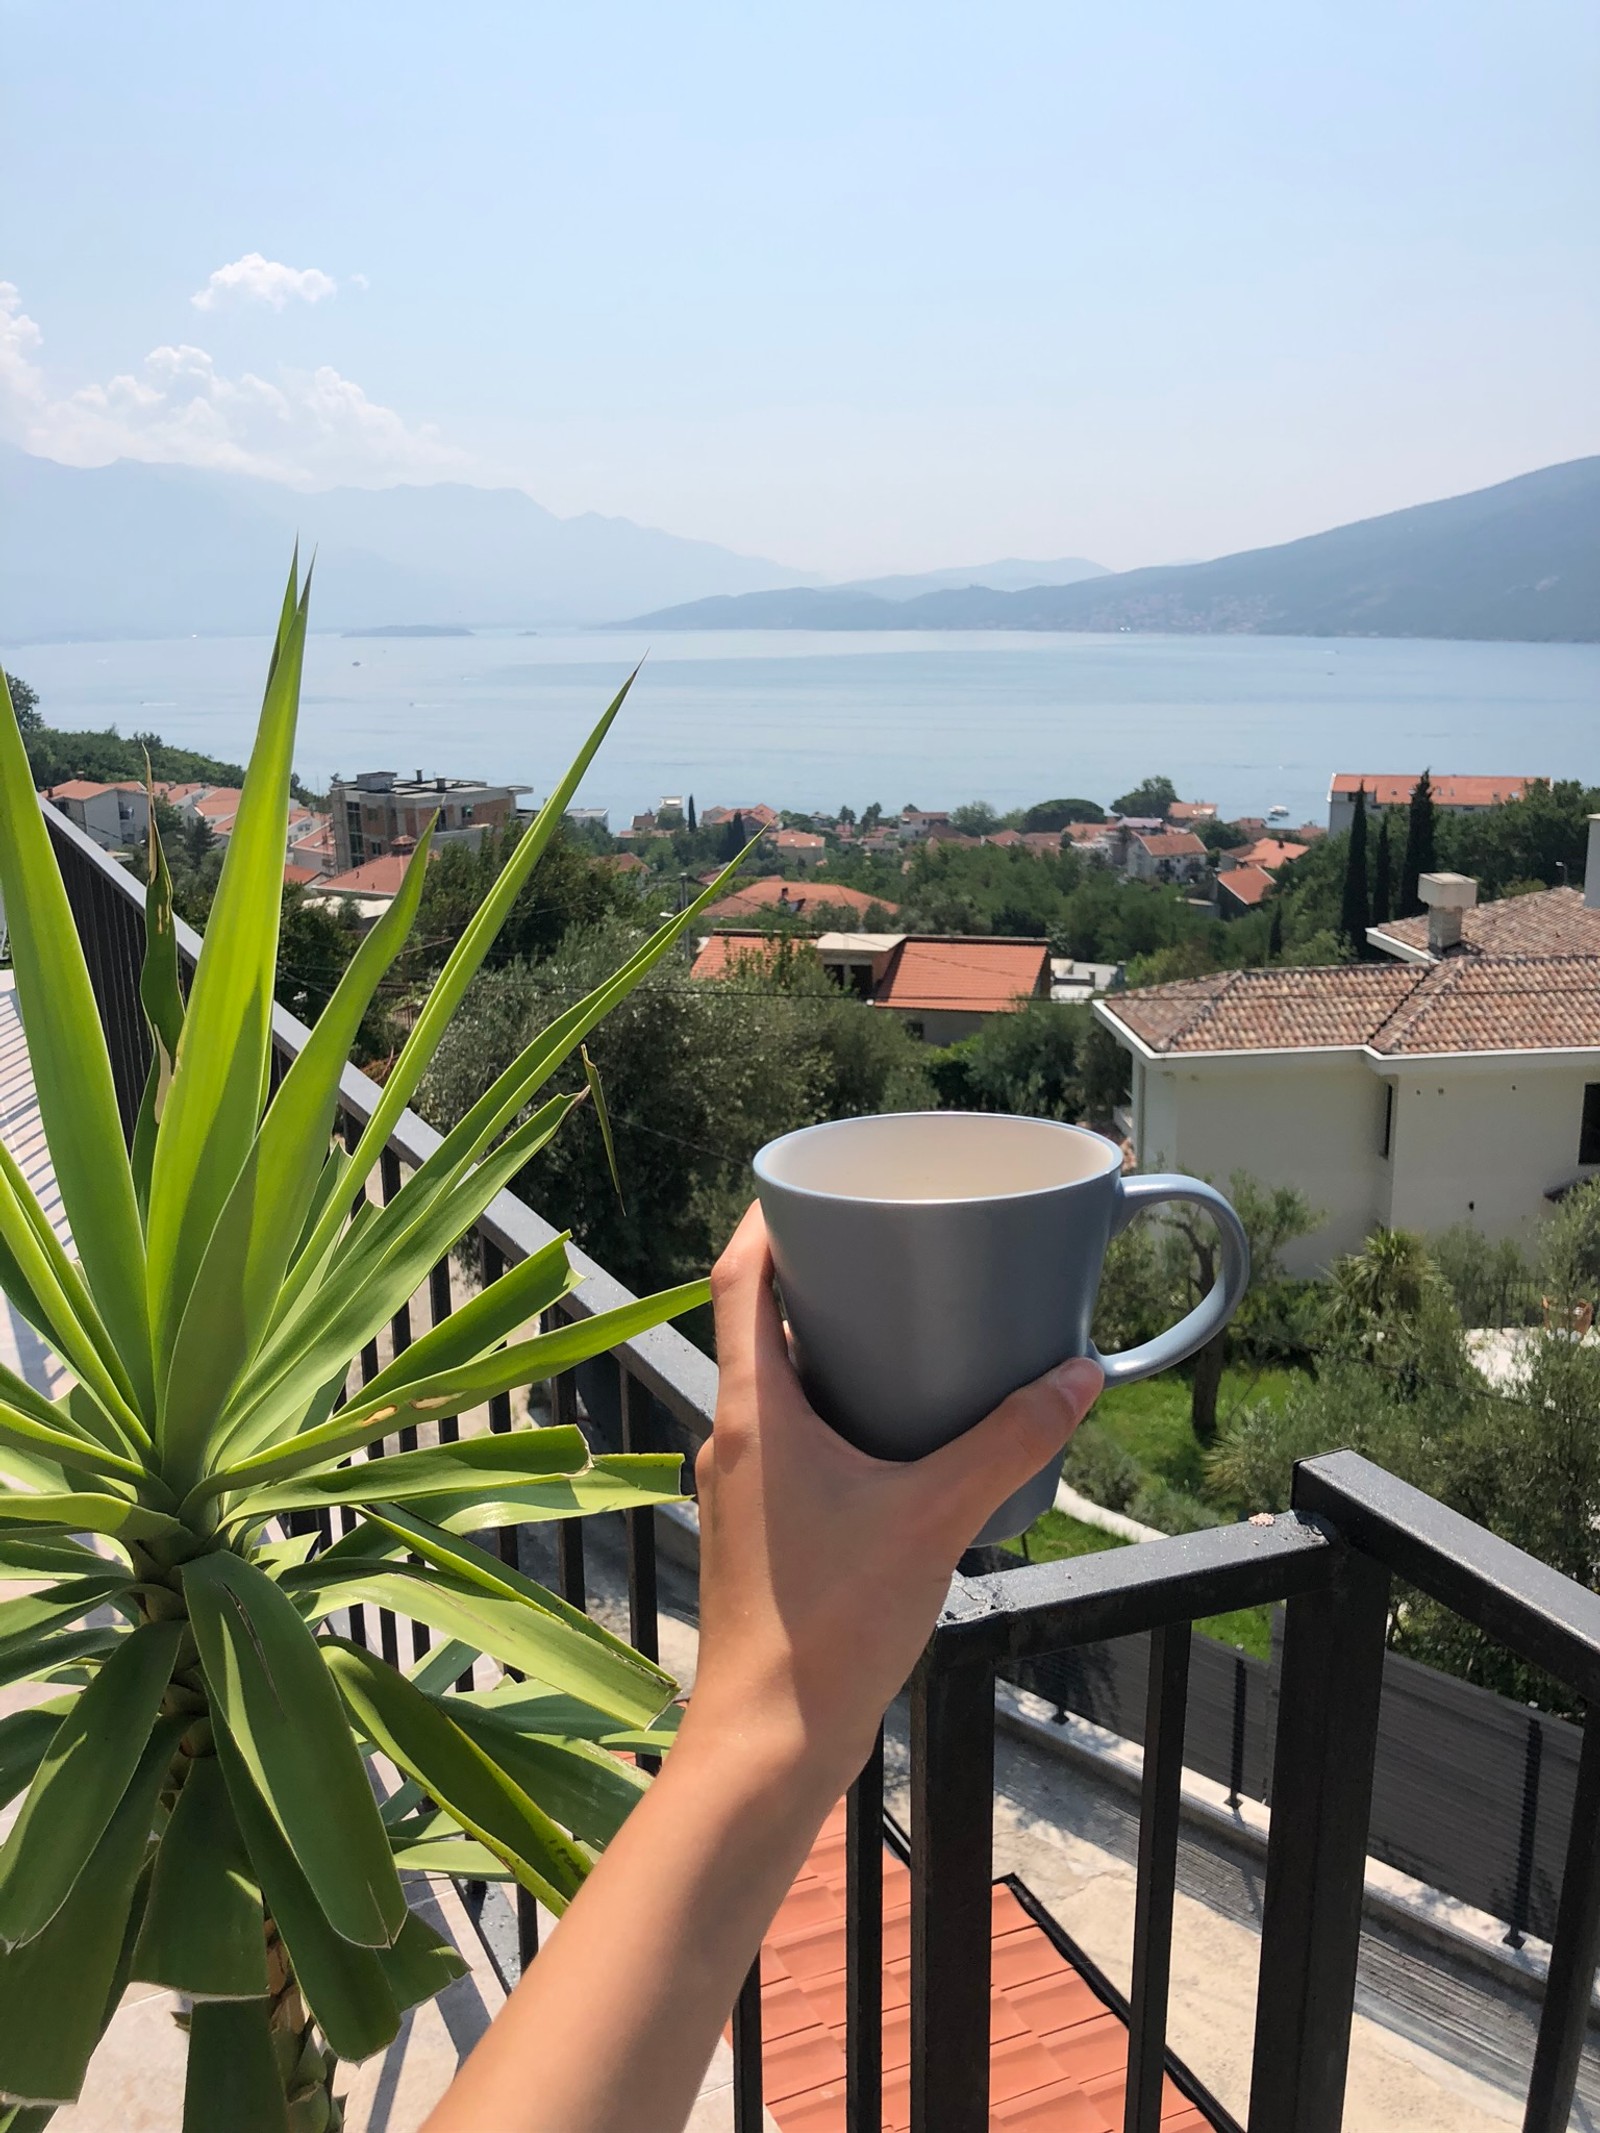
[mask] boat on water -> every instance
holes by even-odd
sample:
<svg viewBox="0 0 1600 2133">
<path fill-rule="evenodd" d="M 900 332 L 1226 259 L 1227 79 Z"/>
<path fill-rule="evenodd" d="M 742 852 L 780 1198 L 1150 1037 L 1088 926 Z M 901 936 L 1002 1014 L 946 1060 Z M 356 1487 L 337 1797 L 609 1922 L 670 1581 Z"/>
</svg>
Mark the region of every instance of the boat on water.
<svg viewBox="0 0 1600 2133">
<path fill-rule="evenodd" d="M 1271 821 L 1287 821 L 1290 811 L 1288 807 L 1282 804 L 1277 804 L 1268 809 L 1266 820 Z"/>
</svg>

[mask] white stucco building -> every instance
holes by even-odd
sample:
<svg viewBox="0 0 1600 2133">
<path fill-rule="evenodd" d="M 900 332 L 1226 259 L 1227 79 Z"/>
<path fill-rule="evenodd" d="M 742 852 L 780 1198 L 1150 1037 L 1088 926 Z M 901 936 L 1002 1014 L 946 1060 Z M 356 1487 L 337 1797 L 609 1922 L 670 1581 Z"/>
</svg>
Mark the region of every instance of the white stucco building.
<svg viewBox="0 0 1600 2133">
<path fill-rule="evenodd" d="M 1318 1227 L 1284 1256 L 1292 1272 L 1312 1272 L 1383 1225 L 1434 1233 L 1464 1220 L 1491 1237 L 1528 1236 L 1563 1189 L 1600 1171 L 1600 871 L 1591 867 L 1589 897 L 1570 890 L 1517 899 L 1525 932 L 1548 944 L 1529 953 L 1510 946 L 1506 920 L 1492 952 L 1476 946 L 1461 928 L 1471 884 L 1454 877 L 1424 877 L 1436 904 L 1433 949 L 1427 946 L 1428 920 L 1409 921 L 1408 958 L 1364 965 L 1227 972 L 1116 995 L 1094 1010 L 1132 1055 L 1131 1135 L 1141 1169 L 1176 1168 L 1224 1182 L 1234 1170 L 1300 1188 L 1320 1214 Z"/>
</svg>

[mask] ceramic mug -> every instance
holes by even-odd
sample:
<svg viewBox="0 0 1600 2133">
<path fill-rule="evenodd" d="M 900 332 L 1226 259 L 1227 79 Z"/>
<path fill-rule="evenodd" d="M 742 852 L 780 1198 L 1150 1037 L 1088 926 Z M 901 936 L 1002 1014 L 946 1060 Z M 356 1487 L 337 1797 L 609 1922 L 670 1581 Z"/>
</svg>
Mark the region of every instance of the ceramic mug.
<svg viewBox="0 0 1600 2133">
<path fill-rule="evenodd" d="M 1083 1128 L 1024 1116 L 940 1111 L 857 1117 L 801 1129 L 765 1145 L 753 1163 L 800 1378 L 816 1410 L 839 1432 L 875 1457 L 916 1459 L 977 1423 L 1008 1394 L 1071 1356 L 1092 1356 L 1112 1386 L 1142 1379 L 1189 1358 L 1223 1327 L 1244 1295 L 1249 1273 L 1248 1241 L 1232 1205 L 1208 1183 L 1183 1175 L 1123 1175 L 1117 1145 Z M 1089 1334 L 1107 1246 L 1135 1214 L 1158 1203 L 1182 1200 L 1204 1207 L 1220 1235 L 1220 1277 L 1205 1298 L 1178 1323 L 1148 1342 L 1107 1357 Z M 1004 1503 L 975 1539 L 988 1542 L 1017 1536 L 1051 1505 L 1062 1464 L 1059 1456 Z"/>
</svg>

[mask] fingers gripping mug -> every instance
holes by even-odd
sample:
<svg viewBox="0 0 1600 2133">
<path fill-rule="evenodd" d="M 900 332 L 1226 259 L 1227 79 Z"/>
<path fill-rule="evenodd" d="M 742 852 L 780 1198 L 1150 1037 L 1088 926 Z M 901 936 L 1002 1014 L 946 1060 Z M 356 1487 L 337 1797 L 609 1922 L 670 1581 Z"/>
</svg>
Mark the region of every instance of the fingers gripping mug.
<svg viewBox="0 0 1600 2133">
<path fill-rule="evenodd" d="M 1182 1175 L 1123 1176 L 1119 1149 L 1099 1134 L 1057 1122 L 999 1114 L 922 1112 L 853 1118 L 802 1129 L 769 1143 L 755 1156 L 754 1169 L 802 1384 L 819 1414 L 849 1440 L 879 1458 L 913 1460 L 973 1426 L 1010 1393 L 1071 1356 L 1092 1356 L 1111 1385 L 1133 1382 L 1187 1359 L 1224 1326 L 1244 1294 L 1249 1274 L 1248 1244 L 1236 1211 L 1210 1184 Z M 1138 1211 L 1178 1199 L 1202 1206 L 1219 1231 L 1221 1272 L 1207 1296 L 1177 1324 L 1146 1343 L 1106 1357 L 1095 1348 L 1090 1329 L 1107 1246 Z M 1021 1534 L 1054 1500 L 1060 1456 L 1005 1502 L 976 1538 L 988 1543 Z"/>
</svg>

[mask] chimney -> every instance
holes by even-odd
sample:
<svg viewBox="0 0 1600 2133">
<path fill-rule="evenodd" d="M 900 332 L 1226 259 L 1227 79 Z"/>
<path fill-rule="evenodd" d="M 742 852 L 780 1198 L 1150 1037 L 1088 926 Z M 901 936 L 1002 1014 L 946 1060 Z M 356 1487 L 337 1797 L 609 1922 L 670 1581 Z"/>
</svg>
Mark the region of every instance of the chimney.
<svg viewBox="0 0 1600 2133">
<path fill-rule="evenodd" d="M 1463 914 L 1476 905 L 1478 885 L 1474 879 L 1456 873 L 1433 873 L 1418 876 L 1418 896 L 1428 908 L 1428 949 L 1434 955 L 1444 955 L 1461 944 Z"/>
<path fill-rule="evenodd" d="M 1584 894 L 1585 908 L 1600 910 L 1600 813 L 1588 817 L 1588 839 Z"/>
</svg>

